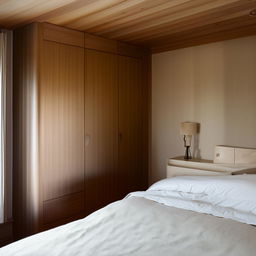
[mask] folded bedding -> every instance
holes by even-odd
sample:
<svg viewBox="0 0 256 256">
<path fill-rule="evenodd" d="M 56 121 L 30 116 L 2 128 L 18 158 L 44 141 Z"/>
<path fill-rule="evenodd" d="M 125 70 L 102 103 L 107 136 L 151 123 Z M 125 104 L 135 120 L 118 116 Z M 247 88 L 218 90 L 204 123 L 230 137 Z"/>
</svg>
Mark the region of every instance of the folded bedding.
<svg viewBox="0 0 256 256">
<path fill-rule="evenodd" d="M 178 177 L 157 182 L 144 192 L 136 192 L 132 193 L 124 199 L 113 203 L 99 210 L 85 218 L 51 230 L 18 241 L 0 249 L 0 255 L 7 256 L 90 256 L 153 256 L 157 255 L 166 256 L 196 256 L 200 255 L 215 256 L 255 256 L 256 246 L 255 240 L 256 232 L 256 227 L 240 222 L 255 223 L 255 198 L 256 180 L 254 175 L 240 175 L 240 177 L 234 176 L 208 177 Z M 215 216 L 225 217 L 219 219 Z"/>
</svg>

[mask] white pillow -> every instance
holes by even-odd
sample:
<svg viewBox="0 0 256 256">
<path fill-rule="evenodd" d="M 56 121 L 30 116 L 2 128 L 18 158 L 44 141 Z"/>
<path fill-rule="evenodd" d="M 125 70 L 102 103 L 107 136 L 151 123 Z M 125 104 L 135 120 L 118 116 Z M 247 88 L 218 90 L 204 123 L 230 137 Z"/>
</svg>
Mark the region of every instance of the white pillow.
<svg viewBox="0 0 256 256">
<path fill-rule="evenodd" d="M 214 209 L 214 213 L 208 212 L 204 213 L 210 213 L 217 216 L 222 216 L 238 220 L 233 216 L 239 216 L 239 221 L 251 224 L 256 224 L 256 175 L 248 175 L 210 176 L 183 176 L 162 180 L 152 185 L 147 191 L 147 193 L 156 194 L 167 197 L 169 197 L 169 201 L 175 199 L 182 200 L 178 205 L 188 205 L 189 200 L 191 207 L 193 203 L 193 210 L 204 212 L 200 207 L 203 207 L 211 205 L 210 209 Z M 181 207 L 177 206 L 177 207 L 187 209 L 187 207 Z"/>
</svg>

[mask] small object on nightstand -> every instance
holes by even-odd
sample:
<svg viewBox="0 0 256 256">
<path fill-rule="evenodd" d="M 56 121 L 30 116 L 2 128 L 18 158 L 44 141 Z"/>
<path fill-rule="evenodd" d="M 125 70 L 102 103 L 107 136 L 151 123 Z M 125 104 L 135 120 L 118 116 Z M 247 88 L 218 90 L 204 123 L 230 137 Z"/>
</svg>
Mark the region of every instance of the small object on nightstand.
<svg viewBox="0 0 256 256">
<path fill-rule="evenodd" d="M 184 146 L 186 149 L 184 159 L 187 160 L 192 159 L 191 153 L 190 150 L 191 143 L 192 139 L 192 135 L 195 135 L 198 131 L 198 125 L 200 124 L 193 122 L 182 122 L 180 125 L 180 131 L 182 136 L 183 134 Z"/>
</svg>

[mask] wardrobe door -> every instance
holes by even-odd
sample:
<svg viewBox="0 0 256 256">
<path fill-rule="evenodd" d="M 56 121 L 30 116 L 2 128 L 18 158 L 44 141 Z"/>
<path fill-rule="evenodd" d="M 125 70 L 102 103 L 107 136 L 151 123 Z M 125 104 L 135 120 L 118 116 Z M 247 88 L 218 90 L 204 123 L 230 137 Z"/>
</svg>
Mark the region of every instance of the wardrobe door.
<svg viewBox="0 0 256 256">
<path fill-rule="evenodd" d="M 145 182 L 143 180 L 143 159 L 142 155 L 143 145 L 143 101 L 143 91 L 142 60 L 136 58 L 120 56 L 119 59 L 119 155 L 118 178 L 120 185 L 118 191 L 120 197 L 124 196 L 128 193 L 133 191 L 140 190 Z"/>
<path fill-rule="evenodd" d="M 86 175 L 85 179 L 86 205 L 86 212 L 87 214 L 102 207 L 115 200 L 113 187 L 115 186 L 114 175 L 117 170 L 118 144 L 118 100 L 117 67 L 117 56 L 113 54 L 105 53 L 93 50 L 86 50 L 86 63 L 85 70 L 86 74 L 85 89 L 85 124 L 86 136 L 85 140 L 86 146 Z"/>
<path fill-rule="evenodd" d="M 84 133 L 84 49 L 54 42 L 44 41 L 42 48 L 42 57 L 40 73 L 39 110 L 40 117 L 39 122 L 39 153 L 41 188 L 40 198 L 43 203 L 42 215 L 43 217 L 42 225 L 49 225 L 64 219 L 72 218 L 84 212 Z"/>
</svg>

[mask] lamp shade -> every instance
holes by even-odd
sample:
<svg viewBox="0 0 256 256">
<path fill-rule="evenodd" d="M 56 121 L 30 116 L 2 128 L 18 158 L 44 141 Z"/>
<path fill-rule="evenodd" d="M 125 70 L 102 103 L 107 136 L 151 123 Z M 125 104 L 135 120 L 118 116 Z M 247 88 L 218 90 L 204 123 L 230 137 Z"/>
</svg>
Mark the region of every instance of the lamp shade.
<svg viewBox="0 0 256 256">
<path fill-rule="evenodd" d="M 197 123 L 193 122 L 182 122 L 180 125 L 180 133 L 183 135 L 193 135 L 197 133 L 198 125 Z"/>
</svg>

